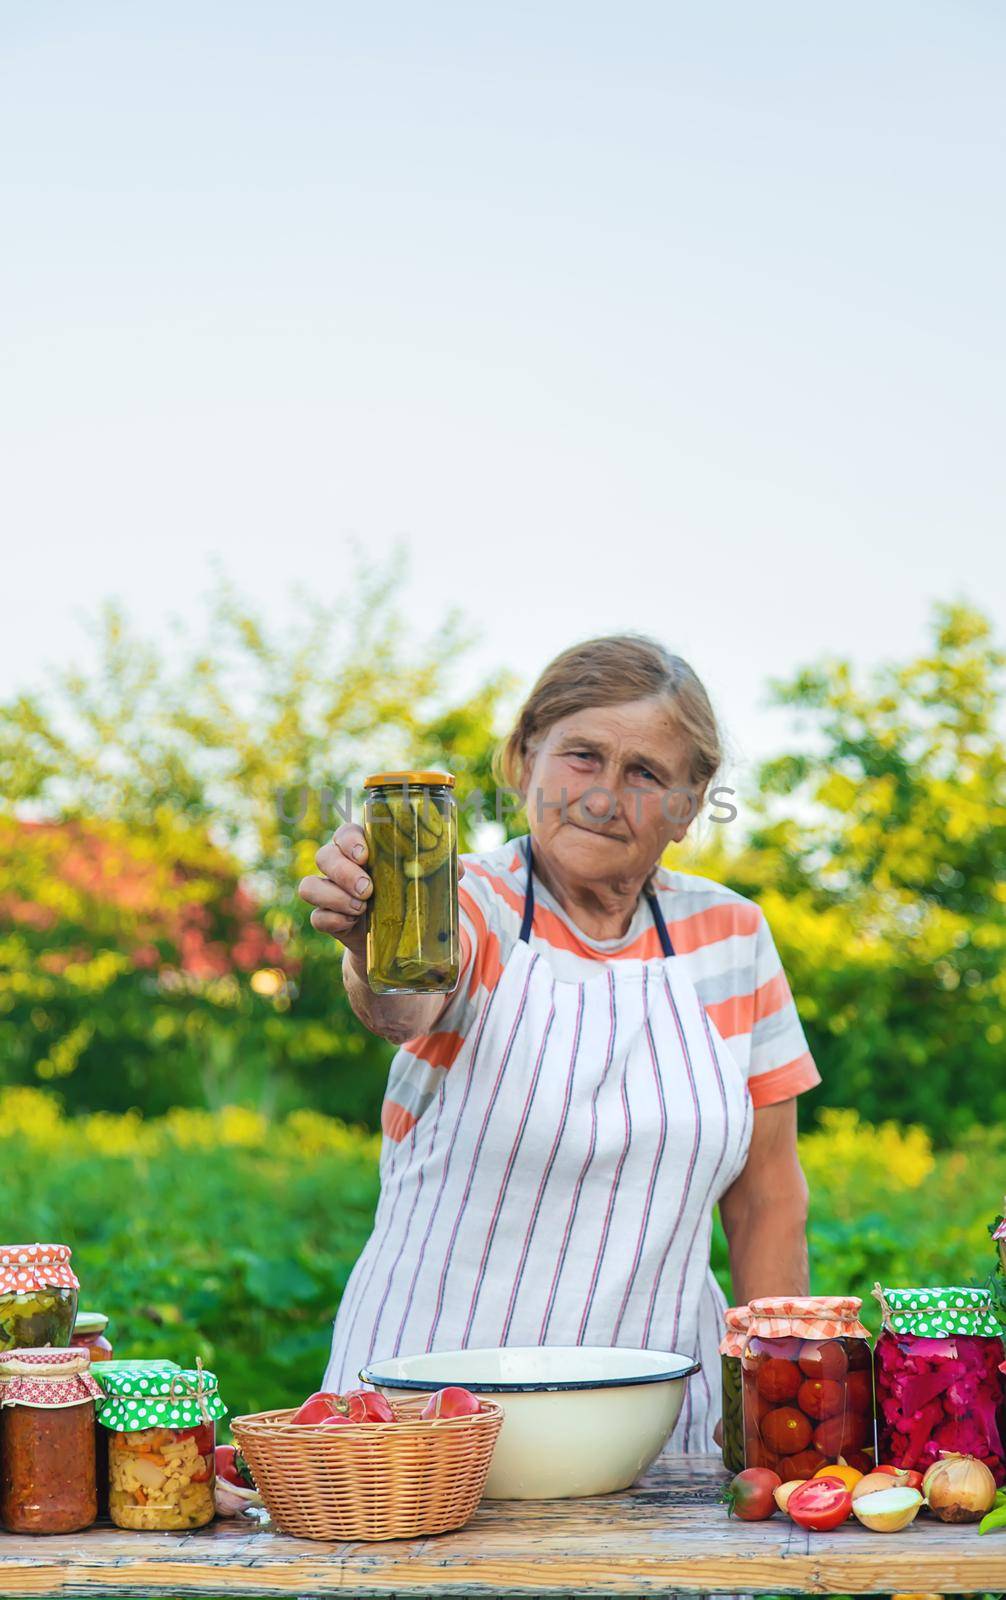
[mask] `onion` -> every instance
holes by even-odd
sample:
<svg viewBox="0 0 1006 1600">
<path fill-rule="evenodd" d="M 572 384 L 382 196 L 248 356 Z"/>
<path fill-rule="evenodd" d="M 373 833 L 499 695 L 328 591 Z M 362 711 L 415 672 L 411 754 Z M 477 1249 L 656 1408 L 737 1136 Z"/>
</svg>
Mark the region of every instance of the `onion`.
<svg viewBox="0 0 1006 1600">
<path fill-rule="evenodd" d="M 808 1480 L 800 1478 L 786 1481 L 773 1490 L 773 1495 L 776 1505 L 781 1512 L 786 1513 L 789 1498 L 794 1491 Z"/>
<path fill-rule="evenodd" d="M 853 1500 L 852 1510 L 857 1519 L 867 1528 L 875 1532 L 900 1532 L 913 1521 L 923 1503 L 922 1495 L 918 1491 L 902 1487 L 895 1487 L 870 1493 Z"/>
<path fill-rule="evenodd" d="M 930 1510 L 941 1520 L 951 1523 L 978 1522 L 993 1504 L 996 1496 L 996 1485 L 993 1475 L 985 1464 L 973 1456 L 954 1453 L 941 1452 L 941 1459 L 930 1467 L 924 1476 L 922 1490 Z"/>
<path fill-rule="evenodd" d="M 861 1478 L 854 1486 L 852 1492 L 853 1501 L 875 1492 L 883 1492 L 893 1487 L 904 1487 L 898 1481 L 889 1474 L 873 1471 Z"/>
</svg>

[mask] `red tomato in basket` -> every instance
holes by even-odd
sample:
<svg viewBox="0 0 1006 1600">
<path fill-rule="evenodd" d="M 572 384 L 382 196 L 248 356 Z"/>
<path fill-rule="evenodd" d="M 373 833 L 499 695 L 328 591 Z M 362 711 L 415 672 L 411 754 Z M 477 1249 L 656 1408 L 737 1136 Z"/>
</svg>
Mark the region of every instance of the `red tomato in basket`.
<svg viewBox="0 0 1006 1600">
<path fill-rule="evenodd" d="M 482 1407 L 478 1397 L 466 1389 L 456 1386 L 448 1386 L 432 1395 L 420 1415 L 424 1419 L 464 1417 L 481 1413 Z"/>
<path fill-rule="evenodd" d="M 778 1455 L 787 1456 L 805 1451 L 811 1442 L 812 1424 L 799 1410 L 786 1406 L 770 1411 L 761 1421 L 760 1426 L 762 1437 L 769 1449 Z"/>
<path fill-rule="evenodd" d="M 358 1389 L 344 1393 L 342 1399 L 345 1404 L 345 1417 L 352 1422 L 395 1422 L 395 1416 L 391 1406 L 385 1397 L 375 1390 Z"/>
<path fill-rule="evenodd" d="M 786 1509 L 791 1520 L 804 1529 L 823 1532 L 832 1530 L 848 1518 L 852 1509 L 852 1493 L 839 1478 L 823 1477 L 810 1480 L 796 1489 L 789 1498 Z"/>
<path fill-rule="evenodd" d="M 330 1392 L 316 1392 L 305 1401 L 289 1420 L 292 1425 L 313 1425 L 328 1421 L 336 1411 L 341 1396 Z"/>
<path fill-rule="evenodd" d="M 759 1395 L 773 1404 L 781 1404 L 793 1399 L 797 1394 L 801 1381 L 800 1371 L 796 1363 L 773 1357 L 762 1362 L 758 1368 L 756 1380 Z"/>
</svg>

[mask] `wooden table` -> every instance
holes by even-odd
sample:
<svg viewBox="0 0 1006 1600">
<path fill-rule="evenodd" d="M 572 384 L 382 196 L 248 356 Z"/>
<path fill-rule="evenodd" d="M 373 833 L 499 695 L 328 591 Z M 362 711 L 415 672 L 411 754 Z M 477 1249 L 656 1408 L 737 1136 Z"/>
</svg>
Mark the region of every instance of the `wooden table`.
<svg viewBox="0 0 1006 1600">
<path fill-rule="evenodd" d="M 657 1465 L 633 1490 L 605 1498 L 544 1502 L 484 1502 L 464 1531 L 435 1538 L 379 1544 L 328 1544 L 294 1539 L 244 1522 L 222 1522 L 189 1534 L 128 1533 L 103 1525 L 76 1536 L 33 1538 L 0 1534 L 0 1596 L 327 1596 L 648 1595 L 687 1591 L 834 1593 L 1006 1591 L 1006 1533 L 979 1538 L 975 1526 L 952 1528 L 922 1517 L 900 1536 L 875 1535 L 849 1523 L 829 1535 L 805 1533 L 779 1515 L 762 1524 L 737 1523 L 716 1503 L 725 1475 L 714 1458 L 677 1458 Z"/>
</svg>

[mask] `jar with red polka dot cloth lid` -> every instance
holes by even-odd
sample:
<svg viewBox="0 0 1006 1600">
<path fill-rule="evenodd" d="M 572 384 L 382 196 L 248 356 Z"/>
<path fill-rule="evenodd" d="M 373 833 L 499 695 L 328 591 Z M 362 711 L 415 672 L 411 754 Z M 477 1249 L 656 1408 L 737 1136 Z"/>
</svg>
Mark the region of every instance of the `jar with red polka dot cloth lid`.
<svg viewBox="0 0 1006 1600">
<path fill-rule="evenodd" d="M 782 1297 L 753 1300 L 749 1308 L 751 1318 L 742 1359 L 745 1465 L 771 1468 L 785 1481 L 812 1477 L 821 1467 L 843 1461 L 865 1473 L 876 1461 L 872 1364 L 869 1332 L 859 1319 L 860 1297 Z"/>
<path fill-rule="evenodd" d="M 0 1353 L 14 1349 L 69 1346 L 78 1307 L 79 1284 L 71 1265 L 71 1251 L 65 1244 L 0 1244 Z"/>
<path fill-rule="evenodd" d="M 62 1348 L 30 1348 L 0 1354 L 0 1522 L 9 1532 L 36 1534 L 74 1533 L 88 1527 L 97 1516 L 95 1449 L 95 1402 L 102 1393 L 89 1374 L 89 1357 L 86 1351 Z"/>
<path fill-rule="evenodd" d="M 997 1318 L 991 1289 L 957 1285 L 922 1288 L 882 1288 L 878 1283 L 873 1292 L 881 1306 L 883 1321 L 874 1352 L 878 1439 L 884 1460 L 904 1469 L 925 1472 L 944 1452 L 974 1456 L 989 1468 L 998 1486 L 1006 1482 L 1006 1391 L 1003 1374 L 1003 1330 Z"/>
</svg>

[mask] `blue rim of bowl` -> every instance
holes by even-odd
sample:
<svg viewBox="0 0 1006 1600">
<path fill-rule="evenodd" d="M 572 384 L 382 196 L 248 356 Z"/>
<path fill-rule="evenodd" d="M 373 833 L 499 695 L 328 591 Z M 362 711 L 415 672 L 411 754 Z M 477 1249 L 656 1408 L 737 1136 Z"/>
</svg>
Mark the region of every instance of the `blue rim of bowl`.
<svg viewBox="0 0 1006 1600">
<path fill-rule="evenodd" d="M 550 1382 L 489 1382 L 466 1380 L 463 1385 L 474 1393 L 489 1394 L 550 1393 L 645 1385 L 687 1378 L 701 1371 L 701 1362 L 694 1361 L 680 1368 L 655 1373 L 604 1379 L 591 1379 Z M 443 1382 L 426 1380 L 377 1376 L 374 1371 L 381 1363 L 361 1369 L 359 1381 L 381 1388 L 431 1393 L 447 1387 L 461 1386 L 461 1380 L 454 1378 Z"/>
</svg>

